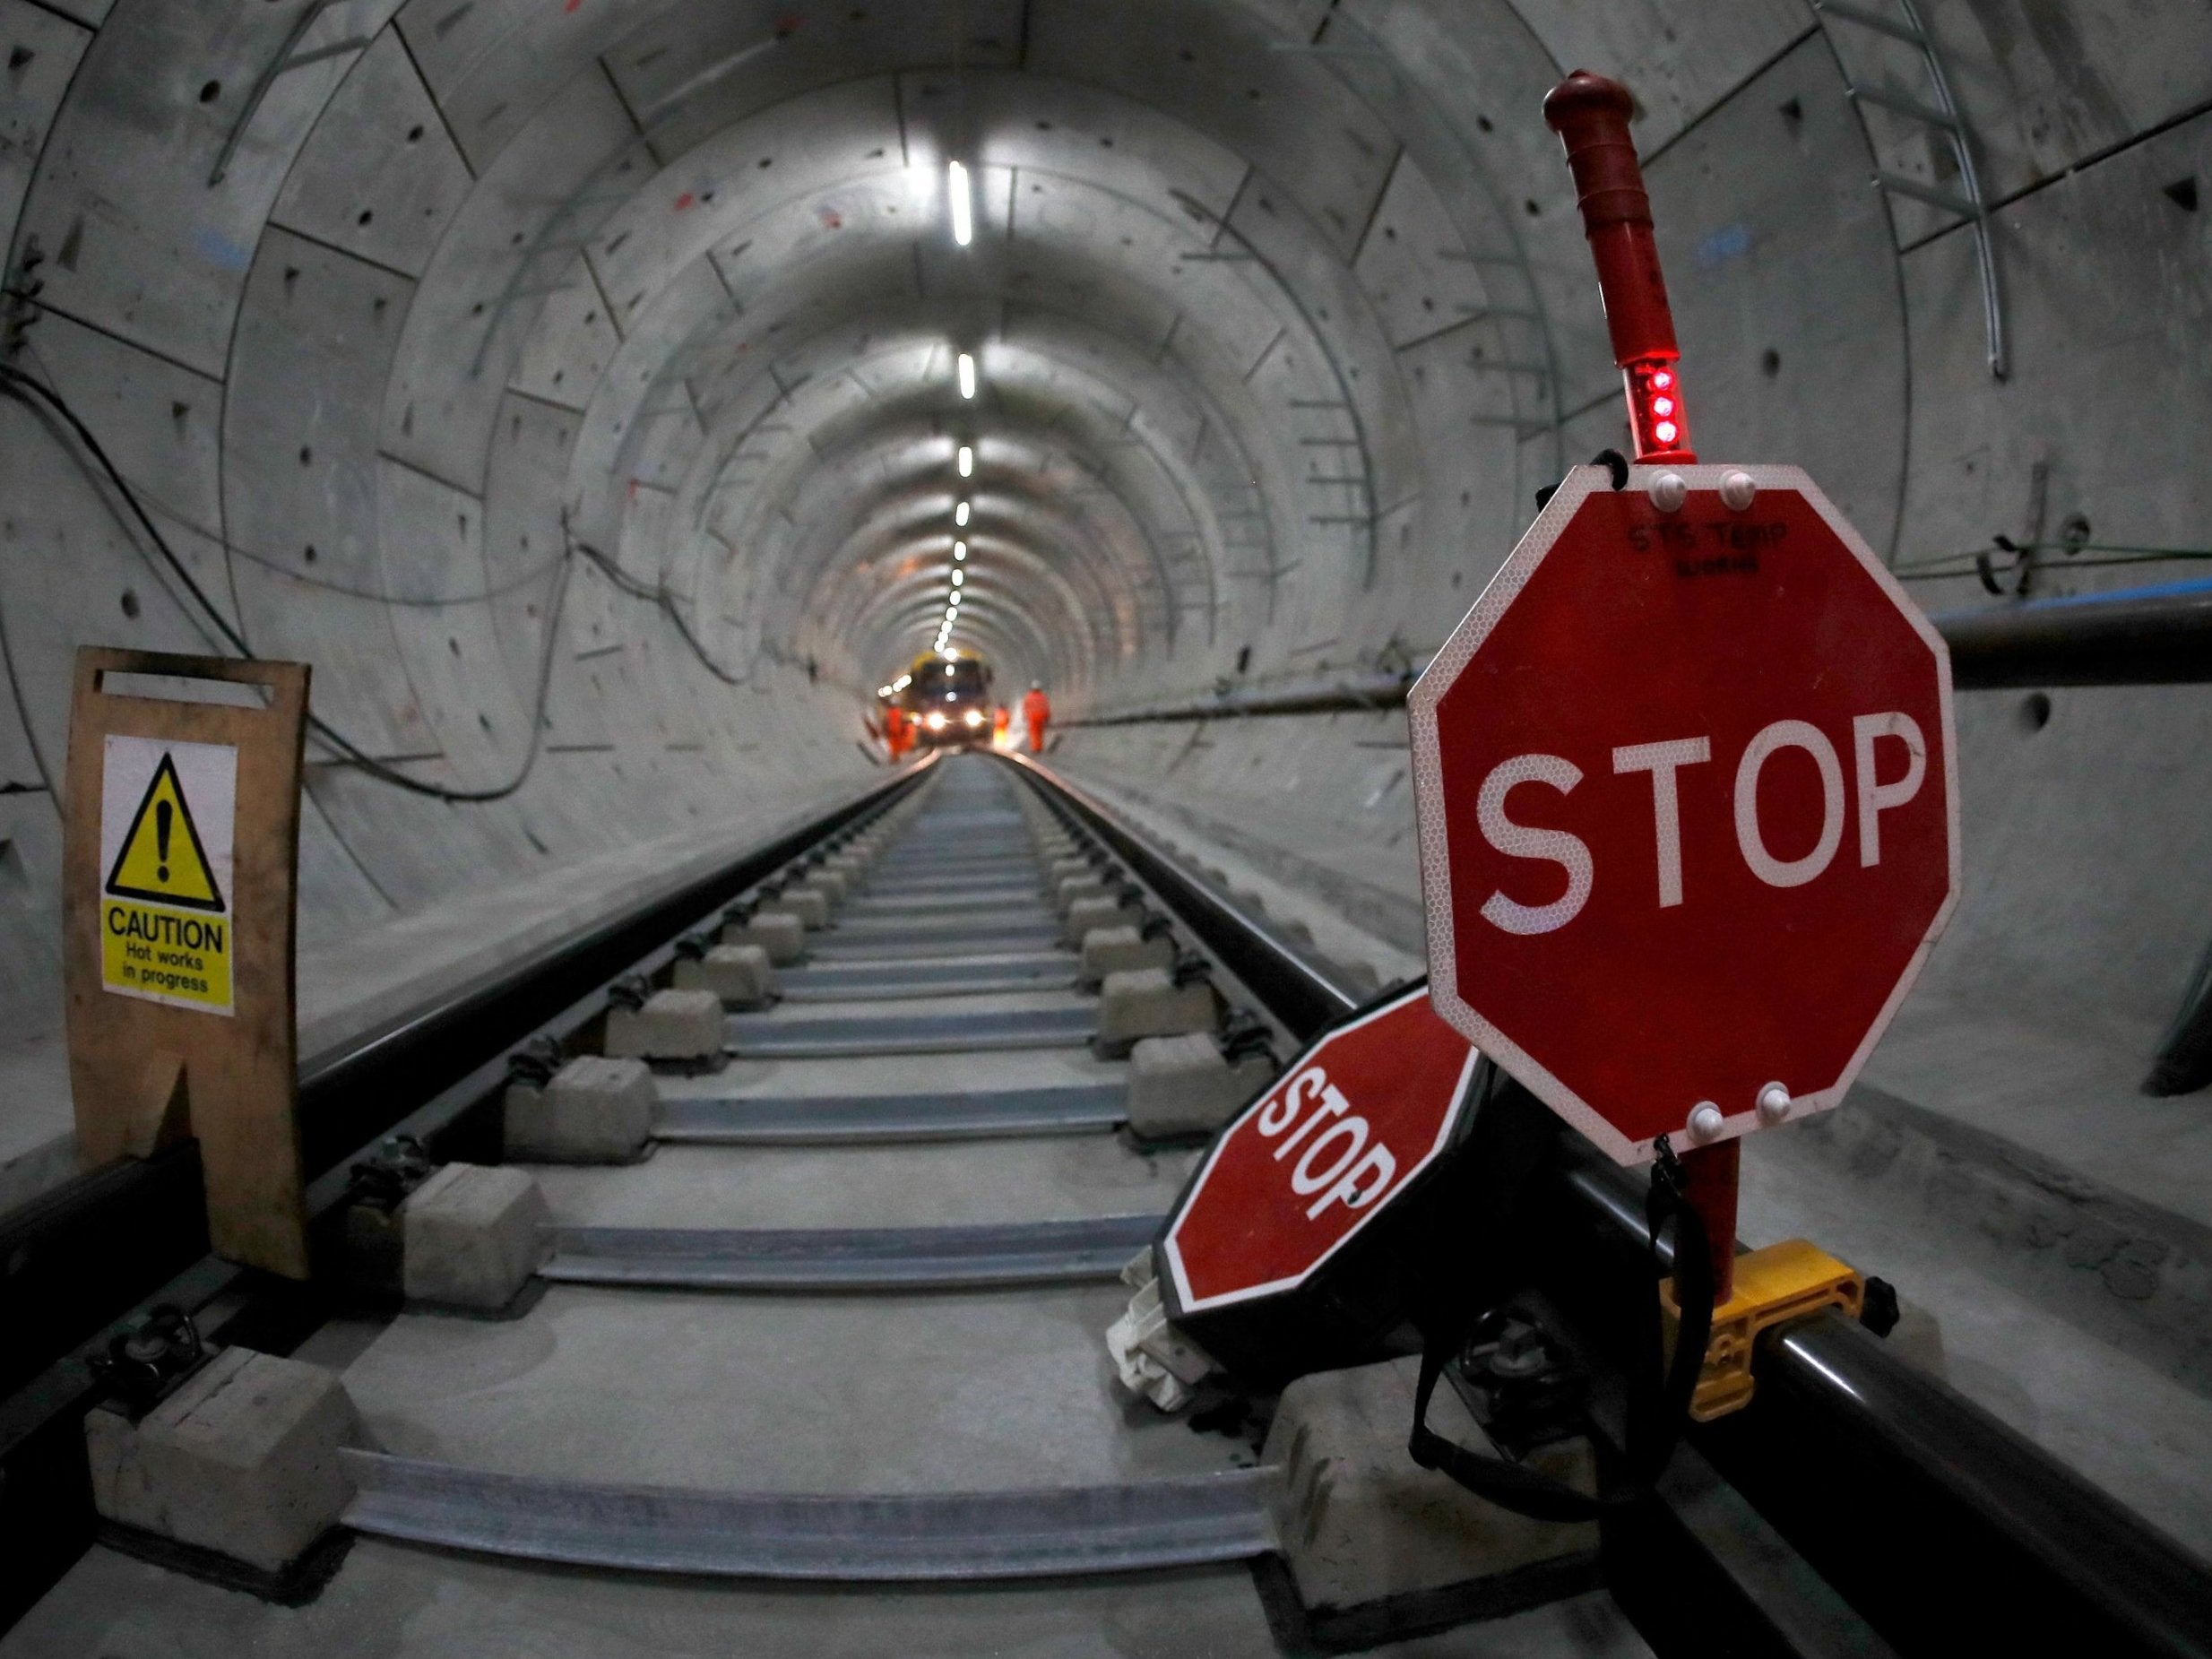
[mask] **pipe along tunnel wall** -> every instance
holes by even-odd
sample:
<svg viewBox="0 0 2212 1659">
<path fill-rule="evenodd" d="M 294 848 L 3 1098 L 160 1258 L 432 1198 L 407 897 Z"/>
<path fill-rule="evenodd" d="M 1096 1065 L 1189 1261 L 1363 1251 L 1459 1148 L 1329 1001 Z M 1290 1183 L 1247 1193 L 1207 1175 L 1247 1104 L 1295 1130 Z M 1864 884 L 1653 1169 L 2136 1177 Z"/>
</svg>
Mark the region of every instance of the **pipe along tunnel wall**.
<svg viewBox="0 0 2212 1659">
<path fill-rule="evenodd" d="M 961 500 L 971 504 L 960 639 L 1071 716 L 1393 670 L 1426 658 L 1512 545 L 1538 489 L 1623 432 L 1568 177 L 1536 105 L 1564 70 L 1583 65 L 1629 82 L 1705 454 L 1803 462 L 1932 611 L 2184 581 L 2208 548 L 2212 298 L 2212 22 L 2178 4 L 2125 14 L 2087 4 L 1923 8 L 1974 158 L 2001 311 L 2004 376 L 1995 376 L 1974 228 L 1923 196 L 1964 189 L 1944 131 L 1849 89 L 1929 93 L 1921 48 L 1796 4 L 1007 0 L 888 5 L 0 0 L 0 229 L 6 229 L 5 362 L 48 390 L 0 402 L 0 1205 L 19 1203 L 72 1172 L 59 1042 L 58 803 L 71 652 L 85 642 L 305 659 L 316 671 L 301 874 L 303 1053 L 309 1054 L 846 797 L 871 774 L 860 717 L 876 684 L 936 636 Z M 2212 941 L 2212 699 L 2199 687 L 2055 687 L 1961 694 L 1966 900 L 1875 1065 L 1845 1162 L 2013 1172 L 1974 1214 L 2006 1260 L 2108 1335 L 2171 1292 L 2212 1220 L 2205 1098 L 2139 1092 Z M 1421 931 L 1402 713 L 1069 729 L 1053 762 L 1387 979 L 1418 955 Z M 947 160 L 972 168 L 973 240 L 947 235 Z"/>
</svg>

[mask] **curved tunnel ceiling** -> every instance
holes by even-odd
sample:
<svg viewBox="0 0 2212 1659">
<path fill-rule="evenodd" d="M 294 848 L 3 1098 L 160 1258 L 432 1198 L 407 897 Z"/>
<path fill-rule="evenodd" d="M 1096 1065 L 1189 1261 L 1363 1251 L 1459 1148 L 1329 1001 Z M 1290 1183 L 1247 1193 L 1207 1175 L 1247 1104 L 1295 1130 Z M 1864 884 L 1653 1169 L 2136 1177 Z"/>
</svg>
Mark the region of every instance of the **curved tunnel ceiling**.
<svg viewBox="0 0 2212 1659">
<path fill-rule="evenodd" d="M 990 614 L 1007 668 L 1083 696 L 1139 661 L 1186 656 L 1197 679 L 1229 646 L 1291 649 L 1373 583 L 1382 516 L 1419 504 L 1426 462 L 1397 352 L 1409 307 L 1465 341 L 1463 402 L 1495 410 L 1491 488 L 1517 494 L 1515 422 L 1549 422 L 1559 354 L 1514 226 L 1491 204 L 1468 208 L 1465 149 L 1440 192 L 1392 124 L 1404 106 L 1343 72 L 1358 26 L 1310 7 L 523 5 L 456 0 L 344 4 L 237 21 L 189 54 L 168 20 L 118 18 L 92 53 L 209 77 L 195 105 L 148 99 L 188 140 L 172 167 L 195 171 L 220 132 L 220 181 L 196 178 L 178 213 L 149 209 L 112 247 L 67 203 L 124 158 L 39 181 L 23 229 L 62 253 L 59 303 L 155 336 L 183 363 L 230 383 L 222 462 L 240 480 L 281 468 L 294 423 L 273 406 L 308 395 L 331 441 L 298 445 L 307 476 L 225 525 L 233 551 L 316 588 L 453 597 L 522 580 L 572 537 L 682 608 L 717 666 L 790 656 L 859 687 L 935 631 L 898 579 L 945 538 L 954 442 L 979 454 L 973 615 Z M 168 238 L 217 250 L 165 293 L 119 289 L 116 268 Z M 515 692 L 492 725 L 524 723 L 538 619 L 487 609 Z M 477 773 L 445 730 L 413 737 L 407 711 L 358 710 L 376 751 L 437 749 L 458 773 Z M 970 168 L 974 240 L 954 244 L 946 164 Z M 1422 246 L 1387 272 L 1399 232 L 1378 217 L 1400 212 Z M 958 396 L 952 363 L 964 350 L 981 371 L 977 397 Z"/>
<path fill-rule="evenodd" d="M 808 574 L 799 592 L 814 595 L 854 550 L 838 510 L 807 511 L 806 495 L 952 487 L 951 445 L 972 444 L 988 484 L 998 455 L 1023 469 L 1029 494 L 1105 496 L 1103 506 L 1058 509 L 1078 530 L 1044 545 L 1085 570 L 1088 606 L 1112 622 L 1110 641 L 1079 628 L 1019 652 L 1041 673 L 1078 688 L 1101 667 L 1175 648 L 1183 613 L 1208 637 L 1221 631 L 1217 593 L 1233 532 L 1249 564 L 1272 574 L 1286 541 L 1340 565 L 1366 556 L 1369 457 L 1343 365 L 1275 262 L 1228 224 L 1252 166 L 1187 125 L 1118 97 L 1059 82 L 980 72 L 953 77 L 866 80 L 802 96 L 731 125 L 661 169 L 598 231 L 575 270 L 634 331 L 588 413 L 609 441 L 615 464 L 574 484 L 580 521 L 603 537 L 620 534 L 609 480 L 672 487 L 684 508 L 663 532 L 662 562 L 757 557 L 771 592 L 792 592 L 787 564 Z M 955 245 L 946 163 L 958 151 L 972 167 L 974 241 Z M 877 435 L 918 420 L 946 442 L 910 446 L 902 463 L 877 451 Z M 966 142 L 931 131 L 932 101 L 966 107 Z M 864 614 L 824 650 L 886 649 Z M 972 401 L 958 396 L 953 365 L 970 351 L 981 382 Z M 1048 429 L 1062 464 L 1037 466 L 1023 439 Z M 547 297 L 538 325 L 566 323 Z M 925 641 L 932 625 L 910 617 L 901 626 Z M 773 172 L 791 147 L 802 166 Z M 1291 217 L 1263 194 L 1259 212 Z"/>
<path fill-rule="evenodd" d="M 1593 7 L 1545 0 L 0 0 L 22 48 L 0 185 L 12 269 L 43 282 L 17 360 L 69 400 L 165 533 L 167 566 L 65 430 L 13 404 L 0 631 L 22 719 L 0 735 L 11 780 L 57 776 L 73 642 L 229 648 L 313 662 L 317 713 L 402 785 L 317 739 L 302 868 L 328 925 L 418 911 L 485 865 L 543 870 L 822 788 L 860 767 L 868 695 L 938 636 L 958 536 L 969 549 L 955 640 L 995 659 L 1003 687 L 1041 678 L 1066 713 L 1411 659 L 1434 648 L 1525 523 L 1532 492 L 1622 433 L 1614 374 L 1567 172 L 1538 112 L 1544 90 L 1577 65 L 1630 80 L 1689 359 L 1692 419 L 1707 453 L 1800 456 L 1885 553 L 1963 545 L 2004 519 L 2074 402 L 2026 389 L 2059 361 L 2047 349 L 2001 385 L 1988 376 L 1968 239 L 1867 182 L 1873 170 L 1948 188 L 1942 147 L 1851 100 L 1847 81 L 1896 72 L 1791 0 Z M 2189 52 L 2095 30 L 2047 62 L 1959 17 L 1942 25 L 1995 192 L 2023 194 L 2190 107 Z M 2186 350 L 2129 367 L 2147 410 L 2200 407 Z M 2022 334 L 2066 313 L 2038 289 L 2053 262 L 2018 249 Z M 946 168 L 970 169 L 973 239 L 951 237 Z M 2137 449 L 2164 454 L 2173 422 L 2121 413 Z M 2097 291 L 2135 293 L 2145 279 L 2112 265 Z M 2116 223 L 2100 248 L 2164 233 Z"/>
</svg>

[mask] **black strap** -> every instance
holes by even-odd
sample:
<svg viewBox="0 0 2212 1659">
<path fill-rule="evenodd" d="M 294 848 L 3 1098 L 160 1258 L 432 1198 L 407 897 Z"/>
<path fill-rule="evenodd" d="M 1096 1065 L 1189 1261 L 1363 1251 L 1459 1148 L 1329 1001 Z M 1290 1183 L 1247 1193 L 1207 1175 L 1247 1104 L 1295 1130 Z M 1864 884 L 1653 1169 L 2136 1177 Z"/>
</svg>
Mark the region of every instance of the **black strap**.
<svg viewBox="0 0 2212 1659">
<path fill-rule="evenodd" d="M 1417 1465 L 1442 1473 L 1476 1494 L 1515 1513 L 1551 1522 L 1581 1522 L 1643 1500 L 1663 1473 L 1679 1439 L 1709 1344 L 1715 1291 L 1703 1221 L 1684 1197 L 1681 1165 L 1663 1136 L 1646 1205 L 1650 1249 L 1655 1268 L 1661 1232 L 1670 1220 L 1673 1224 L 1673 1281 L 1680 1318 L 1675 1353 L 1659 1387 L 1657 1400 L 1642 1408 L 1631 1395 L 1625 1480 L 1611 1491 L 1594 1496 L 1522 1464 L 1480 1455 L 1445 1439 L 1428 1425 L 1429 1408 L 1445 1364 L 1465 1344 L 1473 1322 L 1433 1329 L 1424 1344 L 1408 1450 Z"/>
</svg>

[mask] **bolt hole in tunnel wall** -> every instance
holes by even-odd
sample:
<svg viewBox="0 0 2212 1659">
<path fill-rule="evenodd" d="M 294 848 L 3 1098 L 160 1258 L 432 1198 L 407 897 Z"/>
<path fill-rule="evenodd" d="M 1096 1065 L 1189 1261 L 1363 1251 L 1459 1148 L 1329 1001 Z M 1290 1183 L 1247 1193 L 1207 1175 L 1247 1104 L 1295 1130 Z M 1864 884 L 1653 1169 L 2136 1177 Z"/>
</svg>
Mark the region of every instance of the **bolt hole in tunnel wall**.
<svg viewBox="0 0 2212 1659">
<path fill-rule="evenodd" d="M 433 0 L 0 0 L 0 1205 L 70 1175 L 58 987 L 60 791 L 72 653 L 83 643 L 309 661 L 315 678 L 300 847 L 302 1058 L 841 799 L 882 775 L 863 725 L 887 676 L 939 642 L 989 657 L 1003 696 L 1050 687 L 1061 767 L 1391 976 L 1420 955 L 1421 925 L 1403 710 L 1299 699 L 1406 679 L 1457 622 L 1564 468 L 1627 439 L 1571 186 L 1536 107 L 1573 66 L 1627 79 L 1707 457 L 1801 462 L 1930 612 L 2026 608 L 2188 581 L 2211 549 L 2208 225 L 2196 184 L 2212 167 L 2212 22 L 2182 4 L 1898 7 L 1887 31 L 1794 0 L 1575 5 L 1524 0 L 924 0 L 862 6 L 694 0 L 525 5 Z M 2212 1222 L 2198 1067 L 2139 1086 L 2194 1020 L 2212 918 L 2212 791 L 2203 687 L 2064 682 L 1961 691 L 1957 713 L 1966 882 L 1957 918 L 1864 1083 L 2196 1226 Z M 1086 721 L 1250 693 L 1300 710 L 1259 720 Z"/>
</svg>

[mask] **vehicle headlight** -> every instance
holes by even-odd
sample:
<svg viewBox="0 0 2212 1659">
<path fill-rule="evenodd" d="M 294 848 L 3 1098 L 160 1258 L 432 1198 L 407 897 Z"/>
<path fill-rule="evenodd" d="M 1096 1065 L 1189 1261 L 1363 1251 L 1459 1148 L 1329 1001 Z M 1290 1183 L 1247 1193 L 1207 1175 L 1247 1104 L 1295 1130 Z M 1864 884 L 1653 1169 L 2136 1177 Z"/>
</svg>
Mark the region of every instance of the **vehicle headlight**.
<svg viewBox="0 0 2212 1659">
<path fill-rule="evenodd" d="M 932 731 L 944 730 L 946 723 L 945 715 L 940 712 L 933 712 L 926 717 L 926 724 Z"/>
<path fill-rule="evenodd" d="M 983 716 L 979 710 L 970 709 L 963 716 L 964 724 L 971 729 L 980 728 L 983 722 Z"/>
</svg>

